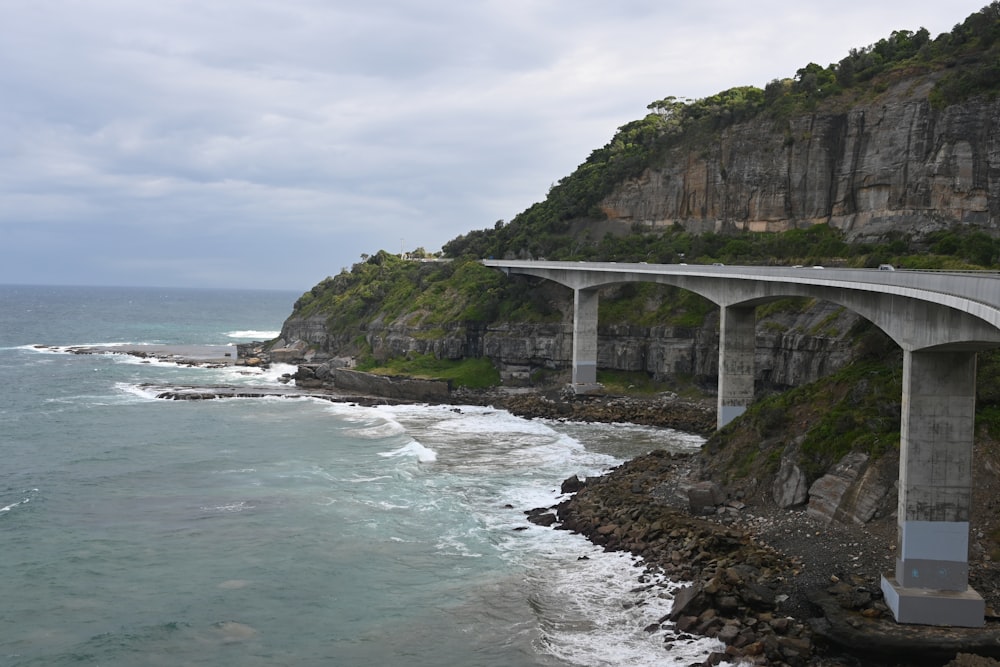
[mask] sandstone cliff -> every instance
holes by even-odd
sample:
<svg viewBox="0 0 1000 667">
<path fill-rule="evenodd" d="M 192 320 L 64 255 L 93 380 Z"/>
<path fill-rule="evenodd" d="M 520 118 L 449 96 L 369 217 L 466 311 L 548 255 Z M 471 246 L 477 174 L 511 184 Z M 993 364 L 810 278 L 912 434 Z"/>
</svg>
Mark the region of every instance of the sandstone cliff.
<svg viewBox="0 0 1000 667">
<path fill-rule="evenodd" d="M 878 238 L 889 232 L 919 232 L 961 223 L 997 230 L 1000 223 L 1000 146 L 995 131 L 1000 123 L 1000 101 L 981 97 L 940 110 L 933 108 L 927 97 L 940 73 L 901 79 L 873 99 L 858 100 L 850 108 L 826 110 L 782 120 L 762 117 L 724 129 L 704 148 L 694 152 L 687 146 L 672 149 L 661 163 L 622 183 L 599 206 L 611 221 L 655 227 L 678 223 L 695 232 L 735 230 L 754 231 L 780 231 L 809 224 L 828 223 L 847 232 L 849 238 Z"/>
<path fill-rule="evenodd" d="M 538 381 L 541 374 L 557 381 L 567 381 L 572 359 L 572 321 L 566 316 L 561 322 L 543 323 L 498 322 L 485 325 L 458 323 L 431 330 L 403 322 L 367 322 L 363 336 L 366 346 L 381 358 L 403 357 L 409 354 L 429 354 L 446 359 L 483 356 L 495 363 L 506 386 L 526 386 Z M 813 303 L 801 310 L 772 312 L 758 322 L 757 378 L 762 388 L 798 386 L 815 380 L 851 361 L 853 340 L 848 334 L 859 318 L 830 303 Z M 645 326 L 613 324 L 599 326 L 598 364 L 602 369 L 645 372 L 664 382 L 681 377 L 713 388 L 718 371 L 718 314 L 709 316 L 701 327 Z M 329 334 L 320 317 L 292 318 L 284 323 L 280 339 L 272 353 L 274 360 L 294 362 L 356 354 L 360 342 Z M 564 313 L 571 311 L 568 299 L 561 305 Z"/>
<path fill-rule="evenodd" d="M 605 146 L 603 163 L 590 161 L 554 188 L 544 205 L 533 207 L 508 224 L 471 234 L 452 248 L 468 253 L 487 250 L 513 256 L 531 256 L 541 236 L 549 247 L 598 245 L 606 233 L 630 234 L 682 227 L 692 233 L 778 232 L 824 224 L 843 231 L 847 241 L 877 242 L 900 237 L 920 237 L 937 230 L 974 228 L 998 237 L 1000 226 L 1000 98 L 980 93 L 948 105 L 932 104 L 934 87 L 973 60 L 967 53 L 930 67 L 925 60 L 886 70 L 868 84 L 817 100 L 813 110 L 782 112 L 769 108 L 708 133 L 695 121 L 689 134 L 670 136 L 663 123 L 652 122 L 632 138 L 636 147 L 644 142 L 671 147 L 647 151 L 643 169 L 624 172 L 638 175 L 620 179 L 597 204 L 606 219 L 581 215 L 581 206 L 568 201 L 597 191 L 585 183 L 588 173 L 614 174 L 615 155 L 627 155 L 629 137 L 623 127 L 610 146 L 623 145 L 624 154 Z M 336 327 L 338 312 L 295 311 L 282 329 L 278 355 L 288 361 L 369 354 L 379 359 L 426 353 L 439 358 L 488 357 L 507 385 L 528 385 L 545 375 L 557 381 L 568 376 L 572 351 L 570 293 L 548 283 L 529 286 L 562 315 L 541 323 L 506 317 L 453 318 L 427 325 L 418 308 L 405 313 L 378 311 L 377 298 L 389 290 L 358 291 L 364 306 L 344 310 L 365 316 Z M 811 304 L 808 308 L 758 317 L 756 370 L 759 387 L 789 387 L 811 382 L 849 362 L 856 339 L 847 334 L 859 323 L 857 317 L 828 304 Z M 606 370 L 643 371 L 661 380 L 683 377 L 712 388 L 717 372 L 717 315 L 710 314 L 700 326 L 636 325 L 627 317 L 599 323 L 598 366 Z M 351 272 L 350 280 L 329 279 L 312 291 L 348 289 L 369 274 Z M 384 258 L 367 270 L 383 278 L 392 268 Z M 430 274 L 410 272 L 422 290 L 432 283 Z M 455 290 L 432 291 L 455 301 Z M 606 290 L 600 299 L 616 299 L 615 290 Z M 793 84 L 801 91 L 806 75 Z M 598 258 L 615 259 L 603 250 Z"/>
</svg>

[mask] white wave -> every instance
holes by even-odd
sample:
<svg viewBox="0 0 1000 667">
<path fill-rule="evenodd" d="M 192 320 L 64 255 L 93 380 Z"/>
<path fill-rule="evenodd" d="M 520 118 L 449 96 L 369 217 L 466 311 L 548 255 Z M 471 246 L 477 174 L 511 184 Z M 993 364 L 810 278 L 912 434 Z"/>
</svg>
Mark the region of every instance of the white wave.
<svg viewBox="0 0 1000 667">
<path fill-rule="evenodd" d="M 552 422 L 548 420 L 544 420 L 558 430 L 573 431 L 583 429 L 594 434 L 605 434 L 611 436 L 620 436 L 623 432 L 632 437 L 651 439 L 668 437 L 698 447 L 706 441 L 705 437 L 697 434 L 680 431 L 666 427 L 652 426 L 630 423 L 573 422 Z"/>
<path fill-rule="evenodd" d="M 155 399 L 160 391 L 150 387 L 132 383 L 122 382 L 115 383 L 115 388 L 118 392 L 142 399 Z"/>
<path fill-rule="evenodd" d="M 415 457 L 420 463 L 428 463 L 437 461 L 437 452 L 424 446 L 414 440 L 404 446 L 394 451 L 380 453 L 379 455 L 385 457 Z"/>
<path fill-rule="evenodd" d="M 348 432 L 351 436 L 363 439 L 384 439 L 403 434 L 407 431 L 402 424 L 394 421 L 386 421 L 386 422 L 365 427 L 349 430 Z"/>
<path fill-rule="evenodd" d="M 427 427 L 446 433 L 456 433 L 472 435 L 482 434 L 494 436 L 500 434 L 551 435 L 554 431 L 549 425 L 539 420 L 531 420 L 516 416 L 505 410 L 479 406 L 460 406 L 399 405 L 395 406 L 379 406 L 378 410 L 398 420 L 417 420 L 427 422 Z"/>
<path fill-rule="evenodd" d="M 237 501 L 239 502 L 229 503 L 223 505 L 213 506 L 203 506 L 199 508 L 201 511 L 210 512 L 233 513 L 238 513 L 248 510 L 255 509 L 255 505 L 250 504 L 245 501 Z"/>
<path fill-rule="evenodd" d="M 357 426 L 346 431 L 349 436 L 367 440 L 377 440 L 394 438 L 406 434 L 408 430 L 403 424 L 395 420 L 392 415 L 382 411 L 377 407 L 367 407 L 359 406 L 348 403 L 331 403 L 325 408 L 326 412 L 333 415 L 341 422 L 347 424 L 356 424 Z"/>
<path fill-rule="evenodd" d="M 386 416 L 377 409 L 379 408 L 362 406 L 341 402 L 332 402 L 327 405 L 324 411 L 336 417 L 338 420 L 349 423 L 370 423 L 373 421 L 381 421 Z"/>
<path fill-rule="evenodd" d="M 282 385 L 281 376 L 294 374 L 298 369 L 295 365 L 279 363 L 275 363 L 266 368 L 262 368 L 246 366 L 229 366 L 199 369 L 219 378 L 220 382 L 243 385 L 257 386 Z"/>
<path fill-rule="evenodd" d="M 253 330 L 238 330 L 226 332 L 225 336 L 232 338 L 263 341 L 268 341 L 278 337 L 281 331 Z"/>
<path fill-rule="evenodd" d="M 393 479 L 393 477 L 389 475 L 376 475 L 378 476 L 364 477 L 354 477 L 343 480 L 339 480 L 345 482 L 354 484 L 359 483 L 367 483 L 379 481 L 389 479 Z"/>
<path fill-rule="evenodd" d="M 160 346 L 164 343 L 156 342 L 114 341 L 116 342 L 109 342 L 79 343 L 78 344 L 62 345 L 31 344 L 19 346 L 15 349 L 22 349 L 42 353 L 69 354 L 75 354 L 77 350 L 85 349 L 102 350 L 108 349 L 107 354 L 116 354 L 113 348 L 140 347 L 145 345 L 152 346 Z"/>
<path fill-rule="evenodd" d="M 26 498 L 19 501 L 11 504 L 0 508 L 0 512 L 8 512 L 13 508 L 30 502 L 30 498 Z"/>
<path fill-rule="evenodd" d="M 391 511 L 394 510 L 407 509 L 411 509 L 411 505 L 394 503 L 386 501 L 380 501 L 373 503 L 365 503 L 368 505 L 379 509 Z"/>
<path fill-rule="evenodd" d="M 445 534 L 440 536 L 435 547 L 439 554 L 443 556 L 457 556 L 467 558 L 481 558 L 484 554 L 472 551 L 467 543 L 462 539 L 458 537 Z"/>
<path fill-rule="evenodd" d="M 60 352 L 64 351 L 55 348 L 51 346 L 46 346 L 39 344 L 27 344 L 2 349 L 14 349 L 42 353 L 47 353 Z"/>
<path fill-rule="evenodd" d="M 31 496 L 29 495 L 19 501 L 12 503 L 0 508 L 0 512 L 9 512 L 14 508 L 20 506 L 28 504 L 31 500 Z M 34 488 L 24 492 L 24 493 L 29 494 L 34 494 L 38 492 L 38 488 Z"/>
<path fill-rule="evenodd" d="M 546 568 L 534 590 L 533 605 L 538 611 L 542 636 L 539 645 L 542 650 L 570 664 L 591 667 L 610 665 L 668 665 L 681 666 L 703 661 L 710 652 L 724 648 L 721 642 L 712 639 L 676 640 L 668 651 L 663 643 L 677 637 L 672 626 L 667 623 L 653 630 L 649 629 L 670 612 L 677 584 L 647 575 L 647 584 L 637 585 L 641 561 L 630 554 L 594 552 L 585 560 L 565 561 L 559 566 Z"/>
</svg>

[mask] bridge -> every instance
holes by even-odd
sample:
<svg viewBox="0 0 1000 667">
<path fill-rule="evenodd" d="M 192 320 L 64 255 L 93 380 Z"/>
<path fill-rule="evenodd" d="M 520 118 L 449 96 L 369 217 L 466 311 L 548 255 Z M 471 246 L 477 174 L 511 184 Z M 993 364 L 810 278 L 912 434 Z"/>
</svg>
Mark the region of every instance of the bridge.
<svg viewBox="0 0 1000 667">
<path fill-rule="evenodd" d="M 745 412 L 754 395 L 755 307 L 786 297 L 808 297 L 840 304 L 876 324 L 902 348 L 904 357 L 901 423 L 897 553 L 895 572 L 882 578 L 881 588 L 897 622 L 968 627 L 984 626 L 985 601 L 968 584 L 968 553 L 975 415 L 976 352 L 1000 346 L 1000 274 L 987 272 L 953 272 L 831 268 L 485 260 L 483 264 L 506 272 L 548 279 L 571 288 L 574 294 L 572 384 L 581 394 L 599 386 L 597 382 L 597 336 L 599 289 L 626 283 L 649 282 L 676 286 L 697 293 L 720 306 L 718 424 L 720 428 Z"/>
</svg>

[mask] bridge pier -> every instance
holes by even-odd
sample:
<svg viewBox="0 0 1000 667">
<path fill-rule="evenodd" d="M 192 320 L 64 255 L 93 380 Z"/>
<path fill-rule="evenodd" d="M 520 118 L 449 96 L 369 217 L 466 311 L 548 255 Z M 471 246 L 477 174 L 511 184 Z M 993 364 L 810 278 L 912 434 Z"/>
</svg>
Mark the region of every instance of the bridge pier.
<svg viewBox="0 0 1000 667">
<path fill-rule="evenodd" d="M 589 393 L 600 388 L 597 382 L 598 326 L 598 311 L 599 297 L 597 289 L 574 289 L 572 385 L 576 393 Z"/>
<path fill-rule="evenodd" d="M 897 622 L 968 627 L 984 626 L 985 605 L 981 596 L 968 586 L 968 554 L 975 410 L 976 370 L 976 353 L 967 351 L 904 351 L 904 361 L 898 517 L 897 556 L 894 576 L 883 575 L 881 588 Z"/>
<path fill-rule="evenodd" d="M 718 382 L 717 426 L 721 428 L 745 412 L 754 399 L 754 358 L 756 345 L 755 332 L 755 306 L 745 307 L 722 306 L 720 314 L 719 373 Z"/>
<path fill-rule="evenodd" d="M 882 589 L 897 622 L 975 627 L 984 625 L 985 604 L 980 596 L 968 586 L 968 556 L 975 398 L 976 349 L 1000 348 L 1000 279 L 994 274 L 975 275 L 908 271 L 885 273 L 861 269 L 814 270 L 797 267 L 734 267 L 564 262 L 483 260 L 486 266 L 552 280 L 574 290 L 573 388 L 578 394 L 601 388 L 597 383 L 597 286 L 649 281 L 690 290 L 718 304 L 757 304 L 784 297 L 821 298 L 853 310 L 874 323 L 904 349 L 905 358 L 901 439 L 897 564 L 894 573 L 883 575 Z M 753 398 L 754 341 L 754 308 L 746 305 L 722 307 L 720 334 L 718 425 L 722 427 L 746 411 Z"/>
</svg>

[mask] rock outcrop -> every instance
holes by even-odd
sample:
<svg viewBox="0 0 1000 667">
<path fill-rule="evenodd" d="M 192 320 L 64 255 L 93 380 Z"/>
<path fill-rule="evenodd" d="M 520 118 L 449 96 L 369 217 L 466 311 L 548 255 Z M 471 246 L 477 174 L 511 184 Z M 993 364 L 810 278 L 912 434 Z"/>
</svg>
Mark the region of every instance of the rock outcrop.
<svg viewBox="0 0 1000 667">
<path fill-rule="evenodd" d="M 704 497 L 694 510 L 703 515 L 703 504 L 719 501 L 716 491 L 702 481 L 684 482 L 685 477 L 698 476 L 698 459 L 655 451 L 632 460 L 599 477 L 568 480 L 571 496 L 554 507 L 527 511 L 527 521 L 577 532 L 608 550 L 628 551 L 641 556 L 646 570 L 638 577 L 639 585 L 652 587 L 650 573 L 664 573 L 669 580 L 690 583 L 673 593 L 672 612 L 646 628 L 646 632 L 689 633 L 717 638 L 726 647 L 700 664 L 794 665 L 816 667 L 857 664 L 885 667 L 907 664 L 941 665 L 962 652 L 994 657 L 1000 654 L 1000 628 L 993 624 L 973 629 L 896 624 L 878 586 L 879 577 L 892 563 L 892 521 L 882 520 L 877 526 L 827 522 L 807 511 L 778 510 L 762 505 L 738 508 L 731 501 L 718 506 L 712 516 L 693 516 L 680 490 L 693 489 Z M 1000 572 L 988 558 L 975 567 L 975 585 L 993 597 Z M 876 467 L 856 457 L 842 462 L 843 472 L 856 481 Z"/>
<path fill-rule="evenodd" d="M 931 106 L 928 95 L 940 73 L 916 74 L 901 71 L 878 95 L 785 118 L 766 114 L 730 126 L 697 145 L 687 142 L 670 149 L 639 176 L 623 181 L 600 203 L 607 220 L 572 222 L 579 237 L 640 227 L 653 230 L 679 225 L 693 233 L 730 231 L 773 232 L 825 223 L 844 230 L 849 240 L 882 240 L 894 234 L 921 234 L 956 226 L 974 226 L 996 235 L 1000 228 L 1000 148 L 994 133 L 1000 122 L 1000 100 L 980 97 L 941 109 Z M 381 358 L 430 353 L 439 358 L 488 357 L 508 386 L 528 386 L 540 371 L 568 372 L 572 351 L 570 290 L 549 284 L 532 289 L 563 315 L 561 322 L 494 321 L 487 324 L 458 321 L 423 326 L 415 313 L 405 313 L 391 321 L 378 316 L 349 332 L 334 331 L 331 312 L 291 318 L 283 325 L 279 356 L 292 362 L 365 352 Z M 763 386 L 789 387 L 811 382 L 846 363 L 851 355 L 844 336 L 857 318 L 849 313 L 833 313 L 831 305 L 818 305 L 804 311 L 758 323 L 757 379 Z M 603 369 L 647 372 L 661 380 L 680 375 L 710 382 L 717 374 L 717 321 L 711 316 L 700 327 L 640 326 L 610 322 L 599 322 L 598 364 Z M 615 287 L 602 291 L 601 299 L 615 299 Z"/>
<path fill-rule="evenodd" d="M 343 366 L 339 361 L 323 364 L 300 365 L 293 377 L 298 387 L 335 390 L 340 393 L 355 394 L 391 399 L 395 401 L 408 401 L 424 403 L 452 403 L 450 384 L 446 381 L 378 375 L 356 371 Z"/>
<path fill-rule="evenodd" d="M 500 322 L 487 325 L 451 324 L 433 331 L 403 323 L 368 322 L 364 337 L 367 344 L 378 356 L 386 358 L 430 354 L 443 359 L 460 359 L 467 356 L 485 356 L 499 370 L 503 386 L 520 387 L 532 385 L 537 372 L 560 375 L 567 381 L 572 359 L 572 322 L 566 319 L 552 323 L 524 323 Z M 853 344 L 848 334 L 859 317 L 834 304 L 816 303 L 800 311 L 772 312 L 758 322 L 757 377 L 762 387 L 790 387 L 812 382 L 850 362 Z M 708 388 L 714 385 L 718 370 L 718 315 L 711 313 L 701 327 L 651 326 L 608 324 L 599 325 L 598 364 L 602 369 L 645 372 L 661 380 L 679 377 L 700 379 Z M 271 360 L 289 363 L 319 363 L 338 355 L 349 355 L 356 345 L 331 334 L 324 338 L 315 327 L 316 317 L 299 319 L 293 316 L 284 323 L 281 336 L 272 346 Z M 570 294 L 560 308 L 571 313 Z M 605 298 L 614 299 L 611 291 Z"/>
<path fill-rule="evenodd" d="M 608 218 L 624 225 L 667 226 L 679 223 L 692 232 L 736 230 L 753 231 L 782 231 L 809 224 L 829 223 L 855 238 L 877 238 L 890 231 L 925 231 L 959 223 L 996 229 L 1000 221 L 1000 199 L 989 196 L 1000 188 L 1000 151 L 991 136 L 1000 121 L 1000 102 L 981 97 L 937 111 L 927 98 L 939 73 L 899 80 L 875 99 L 862 101 L 847 109 L 822 111 L 785 120 L 759 118 L 724 129 L 710 148 L 693 152 L 686 146 L 672 150 L 659 165 L 621 184 L 600 205 Z"/>
<path fill-rule="evenodd" d="M 895 479 L 889 479 L 880 466 L 872 465 L 867 455 L 861 452 L 851 452 L 845 456 L 824 475 L 820 477 L 810 486 L 808 494 L 809 502 L 807 511 L 810 516 L 826 523 L 834 521 L 863 524 L 871 520 L 879 509 L 886 506 L 886 498 L 895 487 Z M 896 467 L 895 458 L 887 457 L 892 459 L 894 473 Z"/>
</svg>

